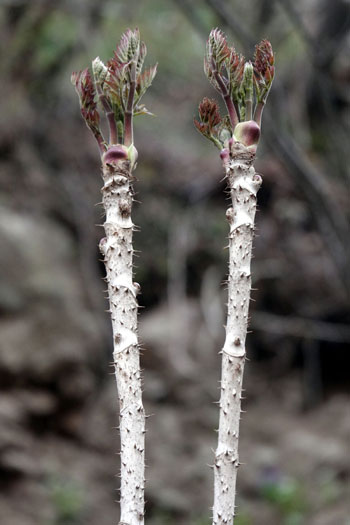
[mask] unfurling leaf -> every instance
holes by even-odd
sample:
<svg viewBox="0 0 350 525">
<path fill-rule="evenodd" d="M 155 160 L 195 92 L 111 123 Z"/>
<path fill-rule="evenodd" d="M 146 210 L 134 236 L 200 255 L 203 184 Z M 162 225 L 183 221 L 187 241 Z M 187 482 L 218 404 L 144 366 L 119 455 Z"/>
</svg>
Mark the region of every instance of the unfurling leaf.
<svg viewBox="0 0 350 525">
<path fill-rule="evenodd" d="M 138 59 L 137 61 L 136 72 L 138 76 L 141 73 L 145 58 L 147 54 L 147 48 L 144 42 L 140 42 L 140 46 Z"/>
<path fill-rule="evenodd" d="M 208 138 L 220 149 L 222 148 L 222 144 L 220 138 L 222 132 L 223 126 L 223 122 L 219 112 L 218 103 L 214 100 L 212 100 L 205 97 L 199 106 L 199 121 L 194 118 L 194 124 L 198 131 L 206 137 Z"/>
<path fill-rule="evenodd" d="M 211 100 L 205 97 L 199 106 L 199 114 L 201 122 L 208 124 L 210 131 L 217 125 L 221 122 L 221 118 L 217 102 L 215 100 Z"/>
<path fill-rule="evenodd" d="M 226 38 L 223 32 L 217 28 L 212 30 L 209 36 L 207 43 L 207 59 L 209 63 L 213 60 L 218 67 L 230 56 L 231 51 L 227 43 Z"/>
<path fill-rule="evenodd" d="M 275 69 L 274 66 L 274 55 L 271 44 L 268 40 L 264 39 L 255 47 L 254 62 L 254 79 L 258 102 L 262 102 L 265 103 L 273 81 Z"/>
<path fill-rule="evenodd" d="M 146 108 L 144 104 L 140 104 L 142 105 L 136 105 L 134 109 L 134 116 L 144 115 L 155 116 L 155 115 Z"/>
<path fill-rule="evenodd" d="M 99 84 L 102 87 L 105 80 L 108 74 L 108 69 L 106 66 L 99 57 L 96 57 L 94 61 L 92 63 L 92 69 L 94 77 L 95 83 L 95 84 Z"/>
<path fill-rule="evenodd" d="M 99 131 L 99 125 L 100 117 L 97 110 L 96 93 L 92 78 L 88 68 L 84 69 L 84 70 L 72 73 L 71 80 L 79 97 L 81 111 L 82 115 L 90 129 L 95 132 Z"/>
<path fill-rule="evenodd" d="M 232 47 L 230 56 L 228 60 L 227 66 L 228 76 L 229 90 L 233 101 L 237 104 L 239 101 L 240 96 L 239 94 L 243 77 L 244 68 L 245 64 L 245 60 L 244 56 L 239 54 L 235 51 L 234 47 Z"/>
<path fill-rule="evenodd" d="M 240 84 L 239 91 L 237 88 L 237 100 L 241 119 L 246 121 L 252 119 L 252 109 L 254 90 L 254 71 L 252 63 L 248 60 L 244 65 L 242 77 Z M 248 100 L 250 104 L 248 110 L 250 115 L 247 115 L 247 106 Z"/>
<path fill-rule="evenodd" d="M 130 61 L 133 57 L 133 50 L 135 46 L 135 39 L 139 41 L 139 34 L 138 30 L 132 31 L 131 29 L 127 29 L 122 35 L 119 44 L 118 44 L 112 60 L 119 64 L 125 64 Z"/>
<path fill-rule="evenodd" d="M 152 83 L 153 80 L 157 72 L 157 64 L 156 64 L 143 72 L 143 73 L 137 76 L 136 85 L 136 91 L 135 102 L 139 102 L 141 98 Z"/>
<path fill-rule="evenodd" d="M 216 90 L 223 95 L 228 88 L 227 86 L 228 82 L 227 77 L 227 62 L 230 56 L 231 51 L 227 44 L 226 38 L 223 32 L 218 29 L 211 30 L 211 32 L 207 41 L 206 48 L 206 54 L 204 60 L 204 70 L 208 79 Z"/>
</svg>

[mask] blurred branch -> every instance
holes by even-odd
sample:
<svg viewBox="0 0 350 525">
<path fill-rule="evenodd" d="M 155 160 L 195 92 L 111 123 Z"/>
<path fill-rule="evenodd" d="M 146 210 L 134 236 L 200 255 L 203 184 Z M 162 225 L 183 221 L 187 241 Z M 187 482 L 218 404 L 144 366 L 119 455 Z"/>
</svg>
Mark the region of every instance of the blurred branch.
<svg viewBox="0 0 350 525">
<path fill-rule="evenodd" d="M 195 363 L 189 352 L 190 346 L 190 321 L 188 317 L 188 313 L 183 307 L 187 300 L 187 260 L 189 251 L 191 244 L 191 238 L 190 215 L 188 211 L 185 210 L 174 219 L 169 227 L 168 252 L 168 280 L 167 295 L 170 317 L 174 318 L 177 317 L 181 326 L 181 331 L 168 335 L 168 344 L 169 360 L 171 364 L 182 377 L 189 377 L 195 372 L 196 368 Z"/>
<path fill-rule="evenodd" d="M 324 239 L 326 246 L 335 262 L 343 281 L 350 288 L 349 276 L 347 271 L 348 247 L 347 239 L 348 233 L 347 221 L 330 193 L 324 176 L 315 169 L 293 137 L 272 122 L 272 118 L 267 112 L 264 117 L 267 125 L 264 132 L 270 146 L 282 161 L 293 178 L 302 194 L 309 203 L 312 216 Z"/>
<path fill-rule="evenodd" d="M 276 0 L 280 4 L 287 14 L 292 22 L 295 28 L 301 36 L 313 53 L 315 52 L 315 43 L 312 37 L 309 32 L 305 26 L 301 16 L 300 15 L 293 4 L 288 0 Z"/>
<path fill-rule="evenodd" d="M 199 34 L 203 34 L 204 26 L 202 22 L 197 15 L 196 9 L 194 8 L 192 3 L 188 0 L 173 0 L 174 2 L 177 6 L 183 13 L 188 20 L 197 31 Z"/>
<path fill-rule="evenodd" d="M 348 156 L 347 142 L 348 122 L 339 118 L 339 112 L 334 111 L 334 100 L 337 95 L 338 87 L 330 71 L 331 66 L 344 40 L 348 33 L 350 16 L 344 2 L 338 0 L 325 4 L 323 20 L 315 36 L 311 35 L 305 25 L 302 17 L 290 0 L 277 0 L 287 14 L 291 22 L 306 44 L 306 51 L 309 57 L 310 64 L 312 65 L 309 85 L 317 91 L 317 100 L 321 110 L 321 115 L 317 115 L 328 130 L 331 124 L 336 132 L 329 134 L 326 146 L 330 162 L 341 174 L 346 176 L 348 172 L 344 165 L 343 159 Z M 337 28 L 336 32 L 331 28 L 336 24 Z"/>
<path fill-rule="evenodd" d="M 299 317 L 286 316 L 282 316 L 265 312 L 254 311 L 252 315 L 251 326 L 254 330 L 262 331 L 279 335 L 296 337 L 304 339 L 320 340 L 337 343 L 350 343 L 350 326 L 343 324 L 336 324 Z"/>
<path fill-rule="evenodd" d="M 13 7 L 24 6 L 22 5 L 33 3 L 29 1 L 31 0 L 0 0 L 0 7 Z"/>
<path fill-rule="evenodd" d="M 295 28 L 307 44 L 310 52 L 310 56 L 314 67 L 321 71 L 325 66 L 329 66 L 335 58 L 344 39 L 348 34 L 350 13 L 345 2 L 336 0 L 331 3 L 327 1 L 324 6 L 324 18 L 325 22 L 320 29 L 319 33 L 314 38 L 310 33 L 306 27 L 300 14 L 290 0 L 277 0 L 289 17 Z M 335 12 L 337 31 L 331 31 L 330 15 Z M 341 21 L 340 25 L 338 17 Z"/>
<path fill-rule="evenodd" d="M 303 387 L 305 408 L 309 409 L 319 404 L 322 399 L 323 393 L 322 371 L 321 367 L 320 350 L 320 343 L 315 339 L 304 339 L 302 343 L 303 363 Z"/>
<path fill-rule="evenodd" d="M 50 12 L 50 7 L 48 3 L 40 2 L 31 6 L 29 4 L 21 3 L 17 4 L 9 9 L 6 14 L 7 32 L 2 36 L 5 41 L 6 47 L 6 53 L 2 54 L 0 65 L 2 74 L 6 76 L 18 71 L 22 74 L 28 64 L 29 60 L 33 53 L 33 47 L 37 37 Z M 15 7 L 20 9 L 15 21 L 10 22 L 10 13 Z"/>
<path fill-rule="evenodd" d="M 235 36 L 241 43 L 245 49 L 245 51 L 251 53 L 254 49 L 255 44 L 256 44 L 255 40 L 246 27 L 242 23 L 241 18 L 236 18 L 232 15 L 227 3 L 221 0 L 205 0 L 206 4 L 213 10 L 222 24 L 231 29 Z"/>
</svg>

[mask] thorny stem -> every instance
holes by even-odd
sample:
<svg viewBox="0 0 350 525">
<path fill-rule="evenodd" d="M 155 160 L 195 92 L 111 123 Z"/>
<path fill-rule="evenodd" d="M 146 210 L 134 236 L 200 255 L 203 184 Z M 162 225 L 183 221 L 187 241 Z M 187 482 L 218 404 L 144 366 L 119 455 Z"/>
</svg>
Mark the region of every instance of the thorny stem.
<svg viewBox="0 0 350 525">
<path fill-rule="evenodd" d="M 247 329 L 251 282 L 251 272 L 250 268 L 256 206 L 256 195 L 261 183 L 261 177 L 255 173 L 253 166 L 254 154 L 240 143 L 235 143 L 232 147 L 230 159 L 225 160 L 224 165 L 232 200 L 232 208 L 227 209 L 226 216 L 230 224 L 229 243 L 228 309 L 225 342 L 222 351 L 222 364 L 219 429 L 218 434 L 218 444 L 215 455 L 214 468 L 214 488 L 213 525 L 233 525 L 235 512 L 235 501 L 237 470 L 239 465 L 238 448 L 242 384 L 244 365 L 246 353 L 245 344 Z"/>
<path fill-rule="evenodd" d="M 122 36 L 112 59 L 105 66 L 98 56 L 92 63 L 93 78 L 87 68 L 81 71 L 72 73 L 71 80 L 78 94 L 82 116 L 97 140 L 102 160 L 102 173 L 104 184 L 102 189 L 103 201 L 106 216 L 104 227 L 106 236 L 100 241 L 100 249 L 104 257 L 108 287 L 110 310 L 113 333 L 113 359 L 118 392 L 120 416 L 121 477 L 120 494 L 120 525 L 144 525 L 144 478 L 145 416 L 142 401 L 142 387 L 137 326 L 138 305 L 137 296 L 140 286 L 133 281 L 133 249 L 132 238 L 134 226 L 131 219 L 131 211 L 133 198 L 132 173 L 136 163 L 137 151 L 133 143 L 133 119 L 134 109 L 137 114 L 147 113 L 146 107 L 137 105 L 141 97 L 151 84 L 156 72 L 156 67 L 151 68 L 142 75 L 141 70 L 146 51 L 145 43 L 140 43 L 139 31 L 128 29 Z M 109 130 L 109 142 L 105 141 L 100 128 L 100 117 L 97 106 L 96 93 L 107 119 Z M 106 82 L 106 89 L 102 89 L 102 82 Z M 139 81 L 140 93 L 136 89 Z M 131 62 L 126 63 L 126 55 Z"/>
<path fill-rule="evenodd" d="M 134 60 L 131 65 L 130 76 L 130 86 L 129 93 L 126 110 L 125 111 L 125 123 L 124 142 L 126 146 L 130 146 L 133 142 L 133 105 L 135 93 L 136 85 L 136 65 Z"/>
<path fill-rule="evenodd" d="M 104 257 L 106 269 L 113 334 L 113 357 L 118 391 L 120 415 L 121 457 L 120 523 L 131 525 L 144 525 L 144 459 L 145 437 L 145 416 L 142 401 L 142 390 L 137 325 L 138 302 L 136 297 L 140 289 L 138 283 L 133 282 L 133 253 L 132 236 L 134 226 L 131 219 L 131 213 L 133 193 L 131 182 L 132 178 L 130 161 L 126 160 L 115 163 L 103 163 L 103 175 L 104 185 L 102 189 L 103 200 L 106 216 L 104 226 L 106 237 L 100 241 L 100 250 Z"/>
<path fill-rule="evenodd" d="M 219 147 L 232 199 L 232 207 L 228 209 L 226 215 L 230 225 L 229 250 L 228 306 L 225 344 L 222 350 L 222 365 L 219 427 L 218 432 L 218 444 L 215 455 L 214 470 L 214 488 L 213 525 L 233 525 L 235 510 L 235 501 L 237 470 L 239 465 L 238 452 L 238 442 L 243 372 L 246 352 L 245 345 L 247 330 L 251 282 L 250 270 L 257 192 L 261 184 L 261 177 L 255 173 L 253 163 L 260 135 L 261 119 L 264 105 L 274 77 L 274 56 L 271 44 L 268 40 L 263 40 L 255 47 L 254 62 L 247 61 L 235 53 L 234 47 L 230 48 L 223 33 L 217 29 L 213 29 L 209 36 L 204 64 L 204 70 L 209 80 L 224 99 L 229 116 L 221 120 L 216 101 L 205 98 L 199 106 L 200 121 L 194 120 L 195 128 Z M 228 79 L 220 74 L 223 64 L 230 73 Z M 255 122 L 251 121 L 253 113 Z M 253 108 L 256 100 L 255 113 Z"/>
</svg>

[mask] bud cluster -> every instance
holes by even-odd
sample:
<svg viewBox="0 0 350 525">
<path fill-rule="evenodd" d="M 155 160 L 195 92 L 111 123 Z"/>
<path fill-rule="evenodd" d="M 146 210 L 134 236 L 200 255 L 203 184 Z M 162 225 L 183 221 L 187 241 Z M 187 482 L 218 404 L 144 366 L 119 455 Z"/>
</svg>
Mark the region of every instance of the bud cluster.
<svg viewBox="0 0 350 525">
<path fill-rule="evenodd" d="M 215 100 L 211 100 L 205 97 L 199 106 L 199 122 L 194 118 L 194 123 L 199 132 L 200 132 L 209 139 L 213 141 L 216 146 L 220 144 L 219 138 L 222 127 L 223 122 L 219 112 L 218 104 Z"/>
<path fill-rule="evenodd" d="M 93 133 L 99 144 L 101 155 L 110 147 L 117 145 L 125 145 L 125 149 L 131 152 L 135 149 L 130 147 L 133 143 L 133 117 L 137 115 L 148 114 L 152 115 L 140 101 L 156 75 L 157 65 L 142 72 L 144 62 L 147 52 L 146 45 L 141 41 L 138 29 L 133 30 L 127 29 L 121 38 L 112 58 L 105 65 L 98 56 L 92 63 L 93 77 L 87 69 L 72 74 L 72 80 L 79 97 L 82 116 Z M 100 118 L 98 106 L 104 111 L 109 125 L 109 138 L 108 143 L 103 137 L 100 127 Z"/>
<path fill-rule="evenodd" d="M 227 142 L 232 136 L 234 140 L 241 142 L 255 152 L 260 135 L 261 120 L 262 112 L 274 78 L 274 55 L 270 42 L 264 39 L 255 47 L 254 62 L 246 61 L 244 57 L 236 52 L 233 46 L 229 46 L 223 32 L 218 29 L 213 29 L 210 34 L 207 42 L 204 63 L 204 71 L 209 81 L 222 97 L 227 109 L 227 117 L 221 119 L 216 101 L 205 98 L 199 107 L 199 121 L 194 121 L 196 128 L 206 137 L 216 144 L 219 149 L 227 146 Z M 214 124 L 204 117 L 209 111 L 209 104 L 214 115 L 218 115 L 221 121 Z"/>
</svg>

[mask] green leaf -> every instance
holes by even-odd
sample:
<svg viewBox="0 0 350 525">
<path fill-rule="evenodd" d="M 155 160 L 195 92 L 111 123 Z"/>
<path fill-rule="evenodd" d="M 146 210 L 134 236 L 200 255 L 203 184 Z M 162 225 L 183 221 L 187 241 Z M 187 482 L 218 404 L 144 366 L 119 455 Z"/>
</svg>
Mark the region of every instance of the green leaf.
<svg viewBox="0 0 350 525">
<path fill-rule="evenodd" d="M 139 102 L 141 98 L 152 83 L 153 80 L 157 72 L 157 63 L 156 65 L 151 67 L 138 76 L 137 81 L 135 102 Z"/>
<path fill-rule="evenodd" d="M 134 109 L 134 116 L 143 115 L 145 115 L 156 116 L 146 108 L 144 104 L 140 104 L 142 105 L 137 105 Z"/>
<path fill-rule="evenodd" d="M 147 48 L 144 42 L 141 42 L 140 44 L 138 58 L 136 68 L 136 74 L 138 75 L 141 73 L 145 58 L 147 54 Z"/>
</svg>

